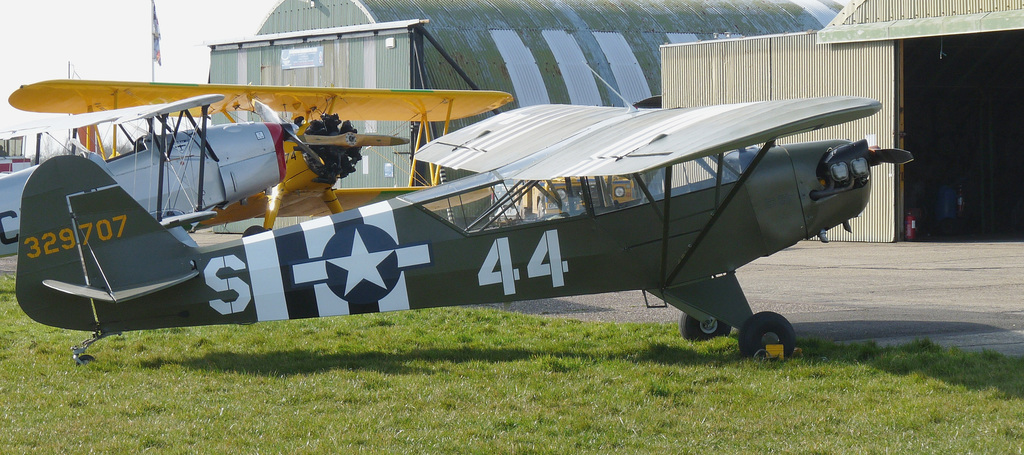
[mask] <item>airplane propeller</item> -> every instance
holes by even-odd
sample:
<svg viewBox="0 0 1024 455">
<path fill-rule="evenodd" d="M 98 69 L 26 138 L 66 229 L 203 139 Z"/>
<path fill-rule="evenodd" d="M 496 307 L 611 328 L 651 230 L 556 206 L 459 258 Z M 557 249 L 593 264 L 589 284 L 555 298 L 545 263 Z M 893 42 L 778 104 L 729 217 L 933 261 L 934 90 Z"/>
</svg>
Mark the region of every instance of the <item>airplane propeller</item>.
<svg viewBox="0 0 1024 455">
<path fill-rule="evenodd" d="M 287 135 L 286 140 L 293 142 L 302 153 L 308 167 L 319 176 L 319 181 L 332 182 L 338 178 L 337 173 L 325 164 L 326 159 L 310 147 L 338 147 L 349 149 L 367 146 L 390 146 L 408 144 L 409 140 L 404 138 L 386 135 L 366 134 L 360 134 L 353 132 L 347 132 L 335 135 L 306 134 L 302 135 L 298 134 L 298 125 L 291 122 L 284 122 L 274 110 L 265 104 L 257 100 L 252 101 L 255 112 L 268 122 L 278 124 L 282 126 Z M 358 160 L 358 155 L 353 160 Z"/>
<path fill-rule="evenodd" d="M 896 148 L 892 148 L 890 149 L 869 149 L 868 162 L 873 166 L 877 164 L 883 163 L 904 164 L 913 160 L 913 155 L 908 151 Z"/>
<path fill-rule="evenodd" d="M 811 200 L 817 200 L 857 188 L 863 187 L 868 182 L 870 175 L 870 167 L 883 163 L 903 164 L 914 159 L 910 152 L 900 149 L 870 149 L 865 139 L 834 148 L 824 155 L 818 165 L 817 174 L 825 189 L 810 191 Z"/>
<path fill-rule="evenodd" d="M 338 136 L 308 135 L 298 136 L 306 143 L 312 145 L 321 145 L 347 147 L 380 146 L 390 146 L 408 144 L 410 141 L 404 138 L 386 135 L 347 133 Z"/>
</svg>

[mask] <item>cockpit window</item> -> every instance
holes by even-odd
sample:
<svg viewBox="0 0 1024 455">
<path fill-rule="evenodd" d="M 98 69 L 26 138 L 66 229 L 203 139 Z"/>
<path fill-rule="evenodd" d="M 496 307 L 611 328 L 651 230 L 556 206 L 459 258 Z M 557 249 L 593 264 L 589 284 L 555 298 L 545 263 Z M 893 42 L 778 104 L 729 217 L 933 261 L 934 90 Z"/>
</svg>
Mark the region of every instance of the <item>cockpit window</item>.
<svg viewBox="0 0 1024 455">
<path fill-rule="evenodd" d="M 466 231 L 471 232 L 517 225 L 534 222 L 546 218 L 546 211 L 537 205 L 538 201 L 535 196 L 539 182 L 531 181 L 502 180 L 485 187 L 470 190 L 445 198 L 424 203 L 423 207 L 448 222 Z"/>
<path fill-rule="evenodd" d="M 719 155 L 713 155 L 697 159 L 675 164 L 672 169 L 671 195 L 675 196 L 716 187 L 719 174 Z M 728 152 L 721 156 L 721 184 L 727 184 L 735 182 L 748 167 L 759 149 L 756 145 Z M 643 173 L 642 178 L 655 200 L 663 199 L 665 172 L 664 168 Z"/>
<path fill-rule="evenodd" d="M 531 223 L 593 214 L 599 216 L 603 214 L 647 203 L 649 195 L 656 200 L 663 199 L 665 173 L 664 168 L 642 174 L 640 183 L 630 176 L 576 177 L 537 181 L 503 179 L 496 173 L 479 174 L 439 187 L 401 196 L 407 201 L 421 206 L 454 226 L 467 232 L 472 232 L 516 226 Z M 742 149 L 677 164 L 673 167 L 672 194 L 677 195 L 715 187 L 721 166 L 722 184 L 736 181 L 756 154 L 757 147 Z M 458 193 L 445 197 L 441 196 L 453 190 Z"/>
<path fill-rule="evenodd" d="M 559 179 L 542 182 L 538 187 L 538 206 L 544 215 L 552 212 L 561 213 L 569 216 L 584 213 L 588 205 L 592 206 L 595 215 L 606 213 L 630 207 L 644 203 L 647 199 L 640 188 L 632 178 L 627 176 L 603 176 L 593 177 Z M 584 190 L 589 193 L 584 196 Z"/>
<path fill-rule="evenodd" d="M 472 232 L 514 226 L 536 222 L 574 217 L 589 214 L 591 206 L 596 215 L 641 204 L 647 200 L 642 191 L 631 178 L 622 176 L 611 177 L 565 178 L 541 181 L 500 180 L 487 186 L 470 189 L 448 197 L 422 203 L 423 207 L 440 218 L 467 232 Z"/>
</svg>

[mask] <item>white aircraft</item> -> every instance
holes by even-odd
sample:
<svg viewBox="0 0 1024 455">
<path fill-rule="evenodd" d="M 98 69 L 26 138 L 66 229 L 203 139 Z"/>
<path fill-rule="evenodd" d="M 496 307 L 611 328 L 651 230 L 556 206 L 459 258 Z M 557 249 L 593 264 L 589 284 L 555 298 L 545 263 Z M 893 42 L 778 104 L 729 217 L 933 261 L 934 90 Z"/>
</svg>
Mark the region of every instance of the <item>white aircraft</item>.
<svg viewBox="0 0 1024 455">
<path fill-rule="evenodd" d="M 121 124 L 143 120 L 149 124 L 148 132 L 135 139 L 122 127 L 135 147 L 105 159 L 80 147 L 80 152 L 98 164 L 144 208 L 165 225 L 202 223 L 212 225 L 264 216 L 264 230 L 279 216 L 335 214 L 385 197 L 412 191 L 421 187 L 369 188 L 333 188 L 336 181 L 345 176 L 343 159 L 357 161 L 360 147 L 407 144 L 407 138 L 342 131 L 326 119 L 410 121 L 422 124 L 443 121 L 446 129 L 450 121 L 490 111 L 512 100 L 505 92 L 449 90 L 411 90 L 215 85 L 156 84 L 132 82 L 57 80 L 23 86 L 9 97 L 11 105 L 27 111 L 69 113 L 74 115 L 40 120 L 0 130 L 0 139 L 56 131 L 64 131 L 104 123 Z M 0 176 L 0 257 L 18 253 L 21 191 L 34 168 Z M 298 124 L 281 120 L 267 104 L 284 107 L 310 118 L 317 112 L 326 120 Z M 255 110 L 265 121 L 256 123 L 236 122 L 230 111 Z M 235 123 L 206 126 L 207 115 L 220 112 Z M 201 118 L 191 114 L 202 110 Z"/>
</svg>

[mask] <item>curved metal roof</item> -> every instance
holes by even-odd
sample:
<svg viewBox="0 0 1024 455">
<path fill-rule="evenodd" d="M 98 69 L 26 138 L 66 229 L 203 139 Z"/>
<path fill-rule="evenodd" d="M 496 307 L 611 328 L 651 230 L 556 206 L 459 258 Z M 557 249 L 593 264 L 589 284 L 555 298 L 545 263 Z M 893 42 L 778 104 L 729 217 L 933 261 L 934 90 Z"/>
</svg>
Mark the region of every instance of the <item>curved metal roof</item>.
<svg viewBox="0 0 1024 455">
<path fill-rule="evenodd" d="M 737 33 L 749 36 L 821 29 L 830 22 L 844 5 L 830 0 L 629 0 L 607 1 L 579 0 L 420 0 L 413 2 L 403 0 L 281 0 L 265 19 L 258 34 L 277 33 L 411 19 L 430 19 L 434 27 L 457 29 L 548 29 L 690 33 L 702 38 L 713 38 L 715 34 Z"/>
<path fill-rule="evenodd" d="M 426 29 L 480 87 L 514 93 L 519 106 L 548 103 L 595 105 L 620 105 L 634 103 L 661 91 L 660 45 L 741 36 L 766 35 L 820 29 L 834 18 L 843 5 L 832 0 L 416 0 L 282 0 L 267 16 L 258 34 L 265 35 L 407 20 L 428 20 Z M 469 88 L 450 72 L 435 64 L 427 68 L 432 88 Z"/>
</svg>

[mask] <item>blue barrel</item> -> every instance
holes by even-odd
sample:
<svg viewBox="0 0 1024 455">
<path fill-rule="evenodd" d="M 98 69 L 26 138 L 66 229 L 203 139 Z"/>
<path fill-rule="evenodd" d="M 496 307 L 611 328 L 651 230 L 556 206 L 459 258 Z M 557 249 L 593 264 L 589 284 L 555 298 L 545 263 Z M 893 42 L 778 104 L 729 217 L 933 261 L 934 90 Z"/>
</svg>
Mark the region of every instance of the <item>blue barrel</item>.
<svg viewBox="0 0 1024 455">
<path fill-rule="evenodd" d="M 949 218 L 956 218 L 956 191 L 951 187 L 947 185 L 942 185 L 938 191 L 935 214 L 935 221 L 937 222 Z"/>
</svg>

